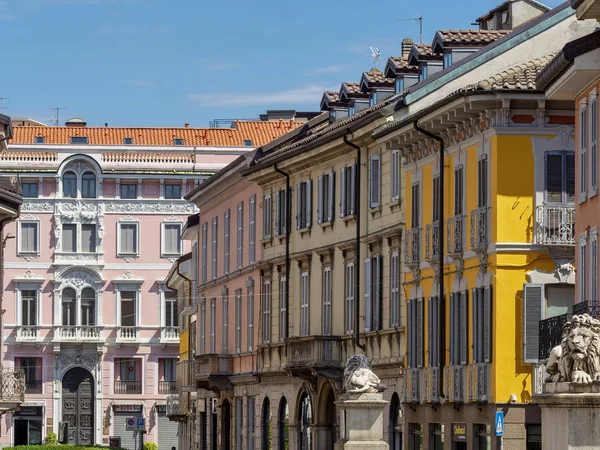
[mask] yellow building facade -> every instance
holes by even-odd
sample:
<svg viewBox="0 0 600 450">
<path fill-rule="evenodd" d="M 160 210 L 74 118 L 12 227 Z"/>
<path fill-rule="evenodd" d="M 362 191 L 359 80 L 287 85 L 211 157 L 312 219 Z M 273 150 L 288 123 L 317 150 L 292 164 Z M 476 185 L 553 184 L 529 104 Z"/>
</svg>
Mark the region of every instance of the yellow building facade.
<svg viewBox="0 0 600 450">
<path fill-rule="evenodd" d="M 574 230 L 573 127 L 573 113 L 563 111 L 564 105 L 544 103 L 542 94 L 517 87 L 525 78 L 535 82 L 535 74 L 548 63 L 549 58 L 541 58 L 512 69 L 456 93 L 426 109 L 375 134 L 379 143 L 401 150 L 405 174 L 406 208 L 405 254 L 406 268 L 404 288 L 407 301 L 407 345 L 404 427 L 406 449 L 471 449 L 536 448 L 541 432 L 539 409 L 531 403 L 539 381 L 539 320 L 567 312 L 574 296 Z M 439 143 L 417 128 L 441 137 L 444 143 L 443 185 L 440 191 Z M 496 411 L 503 411 L 505 422 L 503 443 L 495 435 Z M 440 201 L 443 205 L 442 227 L 440 231 Z M 440 297 L 440 276 L 444 287 Z"/>
</svg>

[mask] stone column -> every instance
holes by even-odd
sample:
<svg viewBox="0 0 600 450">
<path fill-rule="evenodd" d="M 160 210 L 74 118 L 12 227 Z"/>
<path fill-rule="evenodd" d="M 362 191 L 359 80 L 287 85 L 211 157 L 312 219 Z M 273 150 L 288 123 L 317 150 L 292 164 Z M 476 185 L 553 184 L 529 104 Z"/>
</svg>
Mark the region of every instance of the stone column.
<svg viewBox="0 0 600 450">
<path fill-rule="evenodd" d="M 542 414 L 542 446 L 544 450 L 600 449 L 600 427 L 598 427 L 598 417 L 600 413 L 600 383 L 585 385 L 563 382 L 544 384 L 543 393 L 534 397 L 534 401 L 540 406 Z"/>
<path fill-rule="evenodd" d="M 364 393 L 365 394 L 347 393 L 340 396 L 340 400 L 336 403 L 340 411 L 340 439 L 334 446 L 335 450 L 389 450 L 389 445 L 383 440 L 383 411 L 389 402 L 384 400 L 382 394 Z"/>
</svg>

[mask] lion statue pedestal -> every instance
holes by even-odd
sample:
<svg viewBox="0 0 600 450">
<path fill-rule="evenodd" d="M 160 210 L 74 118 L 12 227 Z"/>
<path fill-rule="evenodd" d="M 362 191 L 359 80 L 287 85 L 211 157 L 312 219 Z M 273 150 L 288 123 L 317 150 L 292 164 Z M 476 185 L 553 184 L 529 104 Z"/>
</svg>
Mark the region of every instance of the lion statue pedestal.
<svg viewBox="0 0 600 450">
<path fill-rule="evenodd" d="M 540 406 L 542 414 L 542 446 L 544 450 L 587 449 L 600 449 L 600 429 L 597 419 L 600 415 L 600 321 L 586 314 L 575 316 L 565 324 L 560 345 L 552 350 L 546 369 L 549 375 L 543 387 L 542 394 L 534 396 L 534 401 Z"/>
<path fill-rule="evenodd" d="M 387 388 L 381 384 L 379 378 L 373 373 L 369 360 L 363 355 L 355 355 L 348 358 L 344 372 L 344 388 L 345 392 L 336 403 L 340 413 L 340 440 L 334 444 L 334 450 L 388 450 L 389 446 L 383 439 L 383 411 L 389 402 L 384 400 L 381 392 Z"/>
</svg>

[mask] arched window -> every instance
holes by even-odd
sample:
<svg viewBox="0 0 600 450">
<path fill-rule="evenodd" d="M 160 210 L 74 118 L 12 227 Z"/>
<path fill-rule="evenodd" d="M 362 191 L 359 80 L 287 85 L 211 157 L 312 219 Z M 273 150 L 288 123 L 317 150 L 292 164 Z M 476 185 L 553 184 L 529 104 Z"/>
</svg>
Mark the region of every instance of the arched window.
<svg viewBox="0 0 600 450">
<path fill-rule="evenodd" d="M 68 171 L 63 174 L 63 198 L 77 198 L 77 177 L 74 172 Z"/>
<path fill-rule="evenodd" d="M 265 397 L 263 404 L 261 419 L 261 450 L 272 450 L 272 426 L 271 407 L 269 398 Z"/>
<path fill-rule="evenodd" d="M 90 172 L 85 172 L 82 177 L 82 198 L 96 198 L 96 177 L 94 173 Z"/>
<path fill-rule="evenodd" d="M 75 290 L 71 288 L 68 288 L 62 291 L 62 326 L 76 326 L 76 295 Z"/>
<path fill-rule="evenodd" d="M 289 449 L 289 410 L 287 401 L 285 397 L 281 398 L 279 406 L 278 421 L 278 435 L 279 449 Z"/>
<path fill-rule="evenodd" d="M 390 417 L 389 418 L 389 450 L 402 450 L 402 441 L 401 418 L 401 407 L 398 395 L 394 393 L 391 400 L 389 410 Z"/>
<path fill-rule="evenodd" d="M 95 317 L 95 313 L 96 295 L 93 289 L 89 288 L 85 288 L 82 292 L 81 299 L 81 326 L 93 326 L 96 324 Z"/>
</svg>

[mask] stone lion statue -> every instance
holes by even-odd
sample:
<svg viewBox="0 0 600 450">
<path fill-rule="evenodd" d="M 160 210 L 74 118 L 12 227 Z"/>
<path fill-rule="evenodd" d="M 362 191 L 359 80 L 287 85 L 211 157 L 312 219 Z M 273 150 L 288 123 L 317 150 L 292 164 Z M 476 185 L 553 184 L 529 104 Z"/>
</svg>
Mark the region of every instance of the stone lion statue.
<svg viewBox="0 0 600 450">
<path fill-rule="evenodd" d="M 373 372 L 369 360 L 363 355 L 353 355 L 347 359 L 344 371 L 344 387 L 346 392 L 359 393 L 376 393 L 384 391 L 388 387 L 381 384 L 380 380 Z"/>
<path fill-rule="evenodd" d="M 561 344 L 552 349 L 546 368 L 548 375 L 546 382 L 571 382 L 581 384 L 589 384 L 595 381 L 600 381 L 600 321 L 587 314 L 573 316 L 573 318 L 564 325 Z"/>
</svg>

